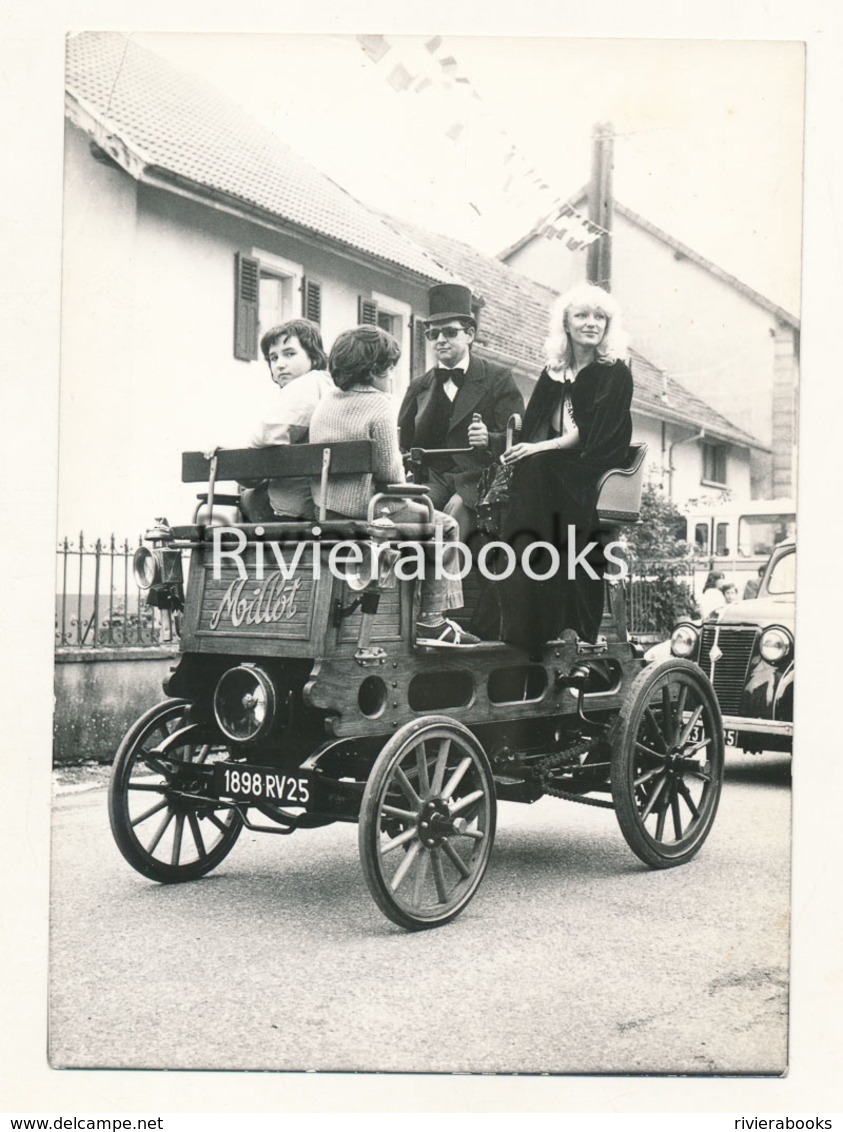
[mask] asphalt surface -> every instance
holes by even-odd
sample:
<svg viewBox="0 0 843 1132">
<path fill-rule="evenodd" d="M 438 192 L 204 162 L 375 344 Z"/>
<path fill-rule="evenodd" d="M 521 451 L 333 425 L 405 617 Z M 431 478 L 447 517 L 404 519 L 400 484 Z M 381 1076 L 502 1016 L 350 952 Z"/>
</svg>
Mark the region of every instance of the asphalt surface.
<svg viewBox="0 0 843 1132">
<path fill-rule="evenodd" d="M 241 1069 L 499 1073 L 780 1074 L 787 1062 L 790 817 L 790 764 L 786 756 L 729 754 L 726 784 L 714 829 L 697 858 L 681 868 L 650 872 L 628 849 L 612 812 L 546 798 L 532 806 L 500 803 L 496 842 L 489 870 L 471 905 L 449 926 L 422 933 L 406 933 L 384 918 L 368 894 L 357 855 L 356 827 L 342 824 L 285 837 L 244 833 L 230 855 L 207 879 L 180 886 L 159 886 L 130 870 L 111 839 L 101 774 L 64 775 L 56 791 L 52 851 L 50 1060 L 53 1067 Z"/>
</svg>

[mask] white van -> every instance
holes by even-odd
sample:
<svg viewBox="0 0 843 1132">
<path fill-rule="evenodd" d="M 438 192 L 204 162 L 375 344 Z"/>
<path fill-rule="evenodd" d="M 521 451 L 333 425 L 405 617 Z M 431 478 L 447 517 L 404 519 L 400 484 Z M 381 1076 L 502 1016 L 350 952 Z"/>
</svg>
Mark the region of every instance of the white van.
<svg viewBox="0 0 843 1132">
<path fill-rule="evenodd" d="M 708 569 L 724 572 L 727 581 L 736 583 L 742 597 L 745 582 L 757 578 L 759 569 L 765 565 L 777 545 L 795 537 L 796 511 L 794 499 L 781 499 L 753 500 L 722 505 L 713 510 L 698 508 L 688 512 L 686 520 L 686 537 L 691 553 L 703 561 L 697 573 L 704 577 Z"/>
</svg>

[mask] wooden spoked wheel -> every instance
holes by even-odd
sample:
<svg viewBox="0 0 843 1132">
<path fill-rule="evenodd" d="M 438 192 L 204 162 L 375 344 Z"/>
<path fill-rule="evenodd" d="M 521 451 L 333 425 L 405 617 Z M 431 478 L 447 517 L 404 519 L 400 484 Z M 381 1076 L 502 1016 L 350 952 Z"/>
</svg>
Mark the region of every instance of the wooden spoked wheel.
<svg viewBox="0 0 843 1132">
<path fill-rule="evenodd" d="M 196 879 L 216 867 L 230 851 L 241 832 L 242 820 L 239 814 L 210 795 L 204 768 L 231 757 L 229 748 L 219 741 L 210 742 L 200 726 L 187 720 L 187 701 L 170 699 L 156 706 L 139 718 L 124 737 L 115 758 L 109 790 L 109 815 L 114 838 L 125 859 L 144 877 L 167 883 Z"/>
<path fill-rule="evenodd" d="M 482 879 L 490 857 L 495 833 L 496 801 L 492 773 L 485 752 L 468 728 L 445 716 L 431 716 L 406 724 L 387 742 L 373 766 L 362 801 L 359 826 L 359 846 L 364 875 L 373 898 L 387 917 L 404 928 L 415 930 L 442 925 L 460 913 L 471 900 Z"/>
<path fill-rule="evenodd" d="M 700 848 L 711 830 L 719 803 L 724 767 L 724 746 L 721 716 L 715 695 L 705 674 L 691 661 L 671 659 L 644 669 L 634 681 L 617 720 L 611 764 L 611 788 L 619 824 L 630 847 L 640 859 L 653 868 L 667 868 L 687 862 Z"/>
</svg>

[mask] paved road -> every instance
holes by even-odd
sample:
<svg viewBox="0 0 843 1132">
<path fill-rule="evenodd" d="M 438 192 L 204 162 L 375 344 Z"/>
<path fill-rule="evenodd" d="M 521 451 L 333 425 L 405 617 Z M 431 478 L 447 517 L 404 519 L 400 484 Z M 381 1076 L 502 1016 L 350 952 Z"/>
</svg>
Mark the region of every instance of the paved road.
<svg viewBox="0 0 843 1132">
<path fill-rule="evenodd" d="M 161 887 L 138 876 L 124 863 L 111 839 L 102 788 L 58 797 L 53 832 L 50 1045 L 54 1067 L 200 1068 L 583 1073 L 780 1073 L 786 1062 L 790 799 L 788 759 L 730 753 L 728 776 L 715 828 L 698 858 L 682 868 L 657 872 L 641 866 L 624 843 L 613 813 L 547 798 L 532 806 L 501 804 L 493 860 L 476 898 L 454 923 L 432 932 L 405 933 L 383 918 L 368 894 L 356 855 L 356 827 L 339 825 L 280 838 L 244 832 L 231 855 L 212 876 L 188 885 Z"/>
</svg>

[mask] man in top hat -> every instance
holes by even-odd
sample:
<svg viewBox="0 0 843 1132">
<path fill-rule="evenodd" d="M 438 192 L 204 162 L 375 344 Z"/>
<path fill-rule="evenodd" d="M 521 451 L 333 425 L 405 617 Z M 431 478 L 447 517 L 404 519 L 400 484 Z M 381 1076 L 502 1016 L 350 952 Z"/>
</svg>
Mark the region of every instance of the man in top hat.
<svg viewBox="0 0 843 1132">
<path fill-rule="evenodd" d="M 433 343 L 437 366 L 411 382 L 400 409 L 398 419 L 401 447 L 407 451 L 414 447 L 433 449 L 470 447 L 473 451 L 438 461 L 428 472 L 429 493 L 435 507 L 453 515 L 459 523 L 461 540 L 465 542 L 476 528 L 477 481 L 490 460 L 503 452 L 507 422 L 513 413 L 523 413 L 524 402 L 508 367 L 471 356 L 471 346 L 478 326 L 471 309 L 471 290 L 458 284 L 438 284 L 429 289 L 429 317 L 425 322 L 425 336 Z"/>
</svg>

